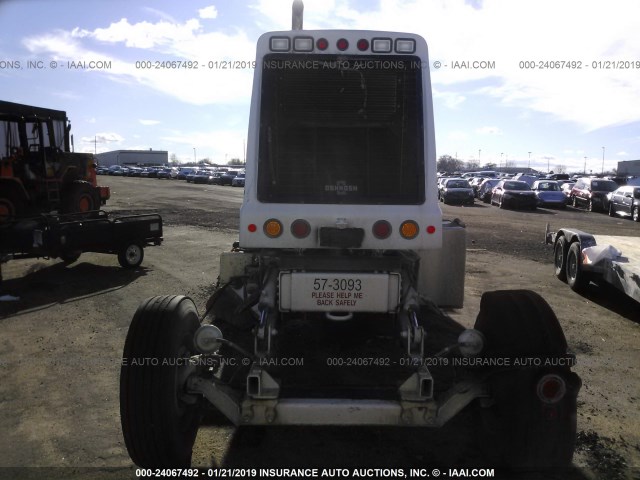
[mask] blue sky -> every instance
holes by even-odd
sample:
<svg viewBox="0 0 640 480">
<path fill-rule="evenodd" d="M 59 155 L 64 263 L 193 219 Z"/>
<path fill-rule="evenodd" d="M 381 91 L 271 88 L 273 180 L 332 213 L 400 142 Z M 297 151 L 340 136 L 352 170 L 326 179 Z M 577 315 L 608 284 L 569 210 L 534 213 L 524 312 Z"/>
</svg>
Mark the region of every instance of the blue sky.
<svg viewBox="0 0 640 480">
<path fill-rule="evenodd" d="M 554 170 L 561 164 L 571 171 L 586 169 L 600 174 L 604 148 L 604 170 L 615 167 L 618 161 L 640 159 L 640 2 L 633 0 L 535 0 L 305 0 L 305 28 L 338 28 L 405 31 L 421 34 L 429 45 L 433 88 L 437 155 L 457 155 L 459 159 L 527 166 Z M 206 158 L 218 163 L 242 157 L 250 104 L 252 68 L 155 70 L 141 68 L 140 61 L 197 61 L 200 65 L 225 61 L 253 61 L 257 37 L 265 31 L 290 29 L 291 0 L 194 0 L 182 2 L 171 0 L 0 0 L 0 99 L 64 110 L 71 119 L 76 151 L 100 152 L 119 149 L 167 150 L 181 161 Z M 524 62 L 574 62 L 580 69 L 525 68 Z M 109 62 L 110 68 L 69 68 L 68 62 Z"/>
</svg>

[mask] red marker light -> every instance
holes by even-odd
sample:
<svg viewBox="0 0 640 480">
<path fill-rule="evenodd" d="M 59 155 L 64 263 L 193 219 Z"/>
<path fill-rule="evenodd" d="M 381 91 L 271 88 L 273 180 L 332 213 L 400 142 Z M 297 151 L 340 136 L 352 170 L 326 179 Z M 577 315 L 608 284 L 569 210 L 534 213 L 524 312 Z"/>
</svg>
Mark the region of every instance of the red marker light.
<svg viewBox="0 0 640 480">
<path fill-rule="evenodd" d="M 321 38 L 317 40 L 316 45 L 317 49 L 323 51 L 327 49 L 329 45 L 329 43 L 325 38 Z"/>
<path fill-rule="evenodd" d="M 248 227 L 247 226 L 249 232 L 253 233 L 257 231 L 257 226 L 254 224 L 249 224 Z"/>
<path fill-rule="evenodd" d="M 357 46 L 358 50 L 363 51 L 364 51 L 368 50 L 369 46 L 369 44 L 368 40 L 364 39 L 360 39 L 359 41 L 358 39 Z"/>
<path fill-rule="evenodd" d="M 339 51 L 344 51 L 348 48 L 349 44 L 347 40 L 343 38 L 342 38 L 337 41 L 336 45 Z"/>
<path fill-rule="evenodd" d="M 436 230 L 436 227 L 432 225 L 429 225 L 426 230 L 428 234 L 434 234 Z"/>
</svg>

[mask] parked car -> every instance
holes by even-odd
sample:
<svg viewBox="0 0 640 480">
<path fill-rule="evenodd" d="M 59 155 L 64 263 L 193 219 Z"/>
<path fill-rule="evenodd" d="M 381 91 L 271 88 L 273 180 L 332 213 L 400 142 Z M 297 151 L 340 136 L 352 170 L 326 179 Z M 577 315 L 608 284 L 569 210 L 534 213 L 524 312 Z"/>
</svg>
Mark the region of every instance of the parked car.
<svg viewBox="0 0 640 480">
<path fill-rule="evenodd" d="M 508 207 L 517 208 L 526 208 L 535 210 L 537 206 L 537 199 L 535 194 L 526 182 L 513 180 L 502 180 L 493 188 L 491 199 L 491 205 L 495 204 L 502 208 Z"/>
<path fill-rule="evenodd" d="M 487 177 L 473 177 L 469 182 L 469 184 L 473 190 L 474 192 L 474 196 L 477 195 L 477 192 L 480 185 Z"/>
<path fill-rule="evenodd" d="M 230 170 L 226 172 L 221 175 L 220 180 L 220 184 L 223 185 L 232 185 L 233 178 L 234 178 L 241 172 Z"/>
<path fill-rule="evenodd" d="M 245 174 L 243 173 L 239 173 L 232 181 L 232 186 L 235 187 L 244 187 L 245 183 Z"/>
<path fill-rule="evenodd" d="M 210 184 L 213 176 L 212 172 L 208 170 L 199 170 L 194 173 L 194 174 L 191 181 L 195 184 Z"/>
<path fill-rule="evenodd" d="M 181 167 L 178 171 L 176 177 L 179 180 L 185 180 L 187 179 L 187 175 L 194 173 L 197 169 L 196 168 L 186 167 Z"/>
<path fill-rule="evenodd" d="M 160 179 L 171 179 L 171 174 L 172 172 L 170 168 L 164 168 L 157 171 L 157 178 Z"/>
<path fill-rule="evenodd" d="M 219 171 L 215 171 L 217 172 L 213 172 L 210 182 L 211 184 L 216 185 L 221 185 L 221 179 L 222 175 L 226 172 Z"/>
<path fill-rule="evenodd" d="M 477 198 L 486 203 L 490 203 L 493 188 L 502 180 L 495 178 L 487 178 L 479 186 L 477 194 Z"/>
<path fill-rule="evenodd" d="M 466 178 L 450 178 L 443 183 L 443 187 L 440 194 L 440 200 L 446 204 L 449 203 L 456 203 L 472 205 L 474 204 L 474 193 Z"/>
<path fill-rule="evenodd" d="M 537 200 L 537 205 L 542 206 L 564 208 L 566 207 L 567 197 L 561 190 L 556 180 L 537 180 L 531 188 L 535 193 Z"/>
<path fill-rule="evenodd" d="M 128 167 L 127 176 L 134 177 L 139 177 L 142 170 L 142 168 L 138 167 Z"/>
<path fill-rule="evenodd" d="M 584 177 L 579 179 L 573 187 L 570 193 L 570 201 L 574 207 L 583 206 L 589 211 L 608 211 L 608 203 L 607 194 L 616 190 L 618 186 L 614 181 L 595 178 Z"/>
<path fill-rule="evenodd" d="M 108 171 L 108 175 L 115 176 L 122 176 L 126 173 L 126 169 L 123 167 L 119 165 L 113 165 L 109 167 Z"/>
<path fill-rule="evenodd" d="M 640 187 L 627 185 L 619 188 L 611 193 L 610 201 L 608 211 L 610 216 L 620 215 L 624 216 L 628 216 L 637 222 L 640 222 Z"/>
<path fill-rule="evenodd" d="M 564 182 L 560 184 L 560 189 L 567 198 L 569 198 L 570 197 L 570 193 L 572 189 L 575 184 L 575 182 L 569 181 L 568 182 Z"/>
</svg>

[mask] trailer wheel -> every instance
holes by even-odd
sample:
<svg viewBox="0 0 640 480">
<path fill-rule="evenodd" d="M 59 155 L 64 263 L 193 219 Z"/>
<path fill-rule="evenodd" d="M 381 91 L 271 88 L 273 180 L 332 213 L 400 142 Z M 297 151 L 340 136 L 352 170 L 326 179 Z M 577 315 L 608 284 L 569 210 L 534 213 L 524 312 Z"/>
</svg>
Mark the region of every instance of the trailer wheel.
<svg viewBox="0 0 640 480">
<path fill-rule="evenodd" d="M 488 385 L 491 397 L 478 407 L 480 446 L 489 461 L 502 466 L 523 467 L 565 466 L 570 464 L 574 452 L 576 435 L 576 399 L 581 383 L 580 378 L 570 371 L 569 366 L 545 366 L 544 362 L 539 366 L 517 368 L 497 369 L 488 373 Z M 516 358 L 565 358 L 567 347 L 566 339 L 555 314 L 545 300 L 534 292 L 523 290 L 486 292 L 482 297 L 480 311 L 474 327 L 485 334 L 487 345 L 486 358 L 512 358 L 512 367 Z M 549 396 L 559 394 L 557 402 L 548 402 Z M 546 385 L 549 380 L 560 385 L 557 392 L 553 390 L 554 384 Z"/>
<path fill-rule="evenodd" d="M 122 267 L 131 269 L 136 268 L 140 266 L 143 260 L 144 256 L 144 248 L 138 243 L 131 243 L 122 248 L 118 253 L 118 261 Z"/>
<path fill-rule="evenodd" d="M 98 210 L 100 206 L 100 201 L 94 189 L 88 183 L 77 183 L 71 185 L 63 196 L 63 209 L 64 213 L 81 213 Z"/>
<path fill-rule="evenodd" d="M 202 396 L 185 393 L 187 378 L 196 370 L 189 364 L 187 359 L 194 354 L 193 337 L 199 325 L 198 313 L 192 300 L 186 296 L 154 296 L 143 302 L 137 310 L 130 325 L 124 348 L 120 380 L 120 403 L 121 423 L 126 446 L 133 463 L 144 468 L 182 468 L 190 466 L 193 446 L 202 414 Z"/>
<path fill-rule="evenodd" d="M 571 244 L 568 251 L 566 261 L 566 266 L 567 282 L 572 290 L 579 292 L 583 291 L 589 283 L 589 277 L 582 269 L 582 255 L 580 247 L 580 243 L 576 241 Z"/>
<path fill-rule="evenodd" d="M 566 282 L 567 278 L 566 271 L 566 261 L 565 261 L 567 250 L 567 242 L 565 236 L 559 236 L 556 240 L 554 247 L 554 261 L 555 273 L 556 277 L 562 281 Z"/>
</svg>

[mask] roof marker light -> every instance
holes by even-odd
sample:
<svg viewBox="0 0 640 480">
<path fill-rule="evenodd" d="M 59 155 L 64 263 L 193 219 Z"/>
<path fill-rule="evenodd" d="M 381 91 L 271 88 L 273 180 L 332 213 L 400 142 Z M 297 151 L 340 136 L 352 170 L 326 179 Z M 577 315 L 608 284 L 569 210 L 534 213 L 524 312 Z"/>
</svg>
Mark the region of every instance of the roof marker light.
<svg viewBox="0 0 640 480">
<path fill-rule="evenodd" d="M 270 51 L 284 52 L 290 50 L 290 39 L 287 37 L 270 37 Z"/>
<path fill-rule="evenodd" d="M 313 38 L 309 37 L 295 37 L 294 40 L 293 47 L 294 51 L 305 52 L 309 52 L 313 51 L 313 46 L 314 42 Z"/>
<path fill-rule="evenodd" d="M 326 38 L 321 38 L 316 41 L 316 46 L 318 49 L 319 50 L 323 51 L 327 49 L 329 45 L 329 43 Z"/>
<path fill-rule="evenodd" d="M 357 46 L 358 50 L 363 51 L 364 51 L 368 50 L 369 46 L 369 44 L 368 40 L 364 39 L 359 39 L 357 43 Z"/>
<path fill-rule="evenodd" d="M 344 51 L 349 47 L 349 43 L 346 39 L 342 38 L 337 41 L 336 45 L 339 51 Z"/>
<path fill-rule="evenodd" d="M 395 42 L 395 49 L 396 53 L 415 53 L 415 40 L 411 39 L 397 39 Z"/>
<path fill-rule="evenodd" d="M 374 38 L 372 41 L 372 51 L 376 53 L 390 53 L 392 50 L 392 40 L 388 38 Z"/>
</svg>

